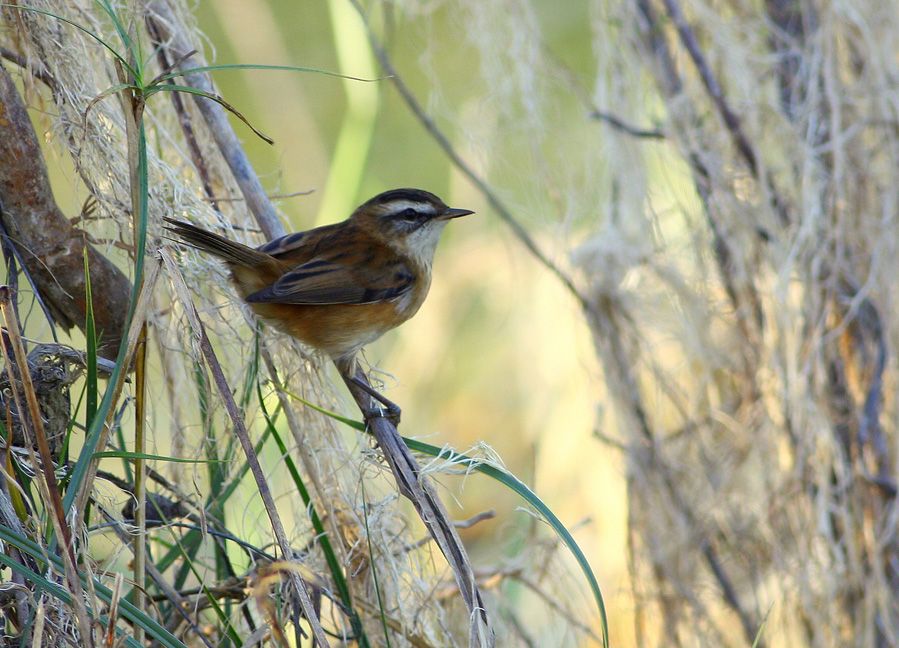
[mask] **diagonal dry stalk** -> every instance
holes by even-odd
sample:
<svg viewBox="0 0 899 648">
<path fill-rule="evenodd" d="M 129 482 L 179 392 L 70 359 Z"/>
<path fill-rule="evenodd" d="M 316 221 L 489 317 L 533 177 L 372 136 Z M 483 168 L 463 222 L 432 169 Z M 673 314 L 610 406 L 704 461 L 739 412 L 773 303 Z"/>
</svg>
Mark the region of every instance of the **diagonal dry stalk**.
<svg viewBox="0 0 899 648">
<path fill-rule="evenodd" d="M 221 105 L 201 97 L 193 96 L 194 102 L 201 113 L 221 153 L 230 168 L 246 202 L 266 236 L 270 239 L 283 235 L 285 231 L 272 204 L 229 121 L 226 111 Z M 171 51 L 170 60 L 181 62 L 195 49 L 183 26 L 177 19 L 165 0 L 155 0 L 148 5 L 146 17 L 152 33 L 163 49 Z M 184 76 L 188 85 L 216 95 L 215 88 L 207 73 L 195 73 Z M 202 57 L 195 53 L 190 59 L 190 65 L 178 64 L 177 68 L 204 66 Z"/>
<path fill-rule="evenodd" d="M 196 335 L 199 339 L 200 348 L 208 367 L 213 375 L 214 381 L 234 427 L 234 431 L 244 451 L 259 493 L 269 517 L 275 538 L 285 559 L 293 560 L 294 556 L 264 472 L 255 451 L 242 417 L 206 332 L 193 303 L 188 289 L 179 270 L 167 253 L 162 251 L 162 256 L 170 276 L 175 284 L 177 294 L 181 300 Z M 297 573 L 290 571 L 290 579 L 297 592 L 303 611 L 313 630 L 316 640 L 323 647 L 329 646 L 308 591 Z"/>
<path fill-rule="evenodd" d="M 421 474 L 421 468 L 400 436 L 395 425 L 387 416 L 378 414 L 379 407 L 369 394 L 358 386 L 352 379 L 362 381 L 370 387 L 368 379 L 354 360 L 348 366 L 338 363 L 338 369 L 361 411 L 365 416 L 365 422 L 385 457 L 395 478 L 400 492 L 412 502 L 430 534 L 434 539 L 451 567 L 461 594 L 470 612 L 470 647 L 494 645 L 495 637 L 475 574 L 464 546 L 441 501 L 427 478 Z"/>
<path fill-rule="evenodd" d="M 21 422 L 29 446 L 37 445 L 41 463 L 39 483 L 45 492 L 45 501 L 49 502 L 51 510 L 50 517 L 58 540 L 62 548 L 61 552 L 67 581 L 72 593 L 72 600 L 81 639 L 89 648 L 94 644 L 92 625 L 86 609 L 75 553 L 74 538 L 64 512 L 61 494 L 55 472 L 55 465 L 46 436 L 39 404 L 31 378 L 30 370 L 20 333 L 18 320 L 12 302 L 13 297 L 6 286 L 0 286 L 0 307 L 16 362 L 11 361 L 4 341 L 0 341 L 0 348 L 6 365 L 9 369 L 14 396 L 18 402 L 16 381 L 14 377 L 17 372 L 26 397 L 28 416 L 17 401 Z"/>
<path fill-rule="evenodd" d="M 473 646 L 493 645 L 493 634 L 470 561 L 452 522 L 434 490 L 420 474 L 420 468 L 392 424 L 382 417 L 376 417 L 369 422 L 382 450 L 387 458 L 402 493 L 412 500 L 420 516 L 450 564 L 471 617 L 470 641 Z M 250 164 L 238 143 L 222 108 L 213 102 L 194 96 L 195 101 L 236 179 L 251 211 L 268 237 L 273 239 L 284 231 Z M 172 49 L 171 60 L 179 60 L 192 50 L 183 30 L 164 3 L 153 3 L 151 17 L 152 31 L 167 41 L 166 46 Z M 206 73 L 187 76 L 189 82 L 208 91 L 214 89 Z M 360 407 L 365 407 L 369 397 L 362 398 L 350 387 Z"/>
</svg>

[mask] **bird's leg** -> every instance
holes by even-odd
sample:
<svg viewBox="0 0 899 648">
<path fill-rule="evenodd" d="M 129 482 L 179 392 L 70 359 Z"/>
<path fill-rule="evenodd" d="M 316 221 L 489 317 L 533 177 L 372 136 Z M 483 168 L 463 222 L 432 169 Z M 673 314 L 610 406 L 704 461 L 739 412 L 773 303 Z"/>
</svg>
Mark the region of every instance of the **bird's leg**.
<svg viewBox="0 0 899 648">
<path fill-rule="evenodd" d="M 365 419 L 377 417 L 384 417 L 391 421 L 395 427 L 399 425 L 401 417 L 401 408 L 381 394 L 376 389 L 372 387 L 364 373 L 355 360 L 355 357 L 350 359 L 335 359 L 335 364 L 361 410 Z M 371 406 L 371 398 L 383 405 L 383 408 Z"/>
</svg>

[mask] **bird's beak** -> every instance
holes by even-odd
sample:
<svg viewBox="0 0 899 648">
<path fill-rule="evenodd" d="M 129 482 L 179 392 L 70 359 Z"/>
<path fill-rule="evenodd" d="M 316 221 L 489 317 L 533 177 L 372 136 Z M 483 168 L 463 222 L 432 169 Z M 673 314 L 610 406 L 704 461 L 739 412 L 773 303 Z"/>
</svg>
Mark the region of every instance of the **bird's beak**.
<svg viewBox="0 0 899 648">
<path fill-rule="evenodd" d="M 475 213 L 474 211 L 465 209 L 449 208 L 437 217 L 440 220 L 447 220 L 464 216 Z"/>
</svg>

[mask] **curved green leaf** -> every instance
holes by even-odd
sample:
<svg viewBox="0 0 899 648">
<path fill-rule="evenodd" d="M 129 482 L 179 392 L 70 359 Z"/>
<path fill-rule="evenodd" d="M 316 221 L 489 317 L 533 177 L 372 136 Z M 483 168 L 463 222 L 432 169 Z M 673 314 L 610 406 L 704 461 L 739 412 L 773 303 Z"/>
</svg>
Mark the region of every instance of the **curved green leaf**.
<svg viewBox="0 0 899 648">
<path fill-rule="evenodd" d="M 585 555 L 565 526 L 547 505 L 525 484 L 510 472 L 454 450 L 447 446 L 442 448 L 420 441 L 406 437 L 401 438 L 411 450 L 437 458 L 446 458 L 451 462 L 486 475 L 508 487 L 532 506 L 553 529 L 565 545 L 570 550 L 587 580 L 599 611 L 603 646 L 609 647 L 608 623 L 604 601 L 599 584 Z M 367 432 L 365 423 L 347 418 L 312 403 L 295 394 L 285 391 L 288 395 L 315 410 L 358 430 Z"/>
</svg>

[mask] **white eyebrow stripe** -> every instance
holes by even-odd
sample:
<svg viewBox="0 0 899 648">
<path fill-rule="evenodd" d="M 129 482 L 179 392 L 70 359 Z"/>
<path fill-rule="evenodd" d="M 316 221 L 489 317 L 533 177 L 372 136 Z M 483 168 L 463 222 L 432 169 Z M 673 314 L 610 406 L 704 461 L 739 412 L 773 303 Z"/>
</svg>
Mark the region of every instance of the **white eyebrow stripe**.
<svg viewBox="0 0 899 648">
<path fill-rule="evenodd" d="M 385 214 L 396 214 L 406 209 L 412 209 L 420 213 L 424 213 L 432 215 L 436 214 L 436 208 L 431 202 L 404 200 L 393 200 L 387 203 L 382 206 Z"/>
</svg>

